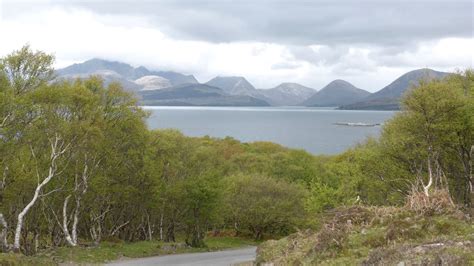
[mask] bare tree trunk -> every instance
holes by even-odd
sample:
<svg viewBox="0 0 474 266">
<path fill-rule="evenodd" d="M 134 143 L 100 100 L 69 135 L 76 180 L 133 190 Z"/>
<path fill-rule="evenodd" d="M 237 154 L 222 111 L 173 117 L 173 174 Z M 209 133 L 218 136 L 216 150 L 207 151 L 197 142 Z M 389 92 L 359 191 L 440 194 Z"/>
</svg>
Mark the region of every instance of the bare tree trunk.
<svg viewBox="0 0 474 266">
<path fill-rule="evenodd" d="M 176 242 L 175 239 L 175 231 L 174 220 L 171 220 L 169 224 L 168 225 L 165 239 L 163 240 L 166 242 Z"/>
<path fill-rule="evenodd" d="M 0 233 L 0 251 L 8 251 L 10 248 L 10 244 L 9 246 L 7 237 L 8 229 L 8 224 L 4 217 L 2 213 L 0 213 L 0 225 L 3 227 Z"/>
<path fill-rule="evenodd" d="M 88 189 L 88 183 L 89 179 L 92 174 L 91 172 L 92 172 L 99 166 L 100 162 L 100 160 L 96 160 L 94 157 L 91 162 L 92 166 L 90 170 L 88 164 L 87 155 L 85 155 L 84 166 L 84 168 L 81 177 L 81 181 L 80 186 L 82 186 L 82 189 L 79 194 L 76 194 L 76 198 L 75 202 L 76 204 L 74 212 L 72 230 L 72 237 L 73 241 L 77 244 L 77 226 L 79 222 L 79 218 L 81 202 L 82 197 L 85 195 Z M 76 185 L 76 191 L 79 190 L 79 185 Z M 76 180 L 76 184 L 78 184 L 77 182 Z"/>
<path fill-rule="evenodd" d="M 431 160 L 431 156 L 429 153 L 427 161 L 428 169 L 428 174 L 429 178 L 428 183 L 426 186 L 424 183 L 423 181 L 423 189 L 426 196 L 429 196 L 429 190 L 433 183 L 433 174 Z"/>
<path fill-rule="evenodd" d="M 68 195 L 64 201 L 63 212 L 63 229 L 65 236 L 66 240 L 70 246 L 77 246 L 78 242 L 77 235 L 77 226 L 79 222 L 79 218 L 81 203 L 82 196 L 87 192 L 89 178 L 91 174 L 89 170 L 87 155 L 85 155 L 84 163 L 84 167 L 81 176 L 81 180 L 79 180 L 77 174 L 75 177 L 75 186 L 74 188 L 75 204 L 72 221 L 71 233 L 69 233 L 68 224 L 67 207 L 69 199 L 72 195 Z M 93 169 L 97 168 L 99 164 L 100 160 L 96 162 L 95 158 L 90 162 L 93 163 L 92 168 Z"/>
<path fill-rule="evenodd" d="M 77 245 L 78 241 L 77 240 L 77 226 L 79 221 L 80 203 L 80 198 L 76 198 L 76 206 L 74 212 L 72 230 L 71 228 L 72 234 L 72 238 L 73 242 Z"/>
<path fill-rule="evenodd" d="M 39 233 L 40 232 L 36 231 L 34 237 L 34 250 L 35 254 L 38 252 L 39 248 Z"/>
<path fill-rule="evenodd" d="M 17 224 L 15 232 L 14 240 L 14 244 L 13 249 L 14 247 L 15 252 L 19 252 L 20 248 L 20 238 L 23 225 L 23 221 L 25 216 L 31 208 L 36 202 L 43 187 L 53 178 L 55 170 L 51 166 L 47 177 L 43 180 L 43 182 L 39 184 L 35 190 L 34 196 L 31 200 L 19 214 L 18 217 Z"/>
<path fill-rule="evenodd" d="M 20 252 L 20 241 L 24 219 L 26 215 L 36 202 L 37 201 L 44 186 L 47 185 L 56 174 L 57 170 L 56 160 L 67 150 L 68 146 L 63 149 L 63 143 L 61 143 L 61 138 L 58 136 L 56 136 L 54 141 L 51 141 L 51 154 L 50 158 L 51 160 L 48 175 L 43 180 L 40 184 L 38 184 L 36 188 L 32 199 L 23 209 L 18 215 L 17 222 L 16 230 L 15 231 L 13 248 L 15 252 Z M 32 152 L 34 157 L 33 150 Z"/>
<path fill-rule="evenodd" d="M 153 237 L 153 231 L 151 227 L 150 218 L 148 212 L 147 214 L 147 221 L 148 237 L 149 241 L 151 241 Z"/>
<path fill-rule="evenodd" d="M 163 211 L 160 216 L 160 241 L 163 241 L 163 220 L 164 218 Z"/>
<path fill-rule="evenodd" d="M 100 242 L 102 238 L 102 222 L 105 218 L 106 214 L 110 211 L 110 205 L 108 205 L 105 210 L 101 211 L 98 215 L 95 215 L 92 211 L 90 215 L 91 220 L 91 224 L 90 233 L 91 237 L 94 241 L 96 246 L 99 245 Z"/>
<path fill-rule="evenodd" d="M 91 236 L 94 241 L 95 245 L 98 246 L 101 240 L 102 234 L 101 226 L 100 223 L 96 225 L 92 225 L 90 230 Z M 96 227 L 97 225 L 97 229 Z"/>
<path fill-rule="evenodd" d="M 8 166 L 5 166 L 3 173 L 2 181 L 0 183 L 0 190 L 4 190 L 5 188 L 6 182 L 6 178 L 8 174 L 9 170 Z"/>
<path fill-rule="evenodd" d="M 473 209 L 474 199 L 474 178 L 473 171 L 474 167 L 473 163 L 474 153 L 474 145 L 471 145 L 468 155 L 468 160 L 467 164 L 468 168 L 467 172 L 468 186 L 467 190 L 468 190 L 466 202 L 466 205 L 472 209 Z"/>
<path fill-rule="evenodd" d="M 72 195 L 68 195 L 65 199 L 63 206 L 63 223 L 62 227 L 65 237 L 67 243 L 71 246 L 76 246 L 77 244 L 70 235 L 68 227 L 67 208 L 68 203 L 71 196 Z"/>
</svg>

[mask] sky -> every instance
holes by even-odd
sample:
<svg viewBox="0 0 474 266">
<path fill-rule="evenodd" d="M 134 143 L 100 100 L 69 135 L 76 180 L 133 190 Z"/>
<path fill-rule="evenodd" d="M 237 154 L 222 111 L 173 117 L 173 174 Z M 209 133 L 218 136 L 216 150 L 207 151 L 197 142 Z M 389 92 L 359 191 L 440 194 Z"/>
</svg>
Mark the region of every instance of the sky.
<svg viewBox="0 0 474 266">
<path fill-rule="evenodd" d="M 0 0 L 0 57 L 28 43 L 34 49 L 45 51 L 56 56 L 55 67 L 59 68 L 94 58 L 119 61 L 156 70 L 170 70 L 193 75 L 202 83 L 216 76 L 245 76 L 256 88 L 271 88 L 283 82 L 295 82 L 318 89 L 335 79 L 344 79 L 363 89 L 377 91 L 407 71 L 426 67 L 442 71 L 455 71 L 473 67 L 474 55 L 474 5 L 473 0 L 249 0 L 101 0 Z"/>
</svg>

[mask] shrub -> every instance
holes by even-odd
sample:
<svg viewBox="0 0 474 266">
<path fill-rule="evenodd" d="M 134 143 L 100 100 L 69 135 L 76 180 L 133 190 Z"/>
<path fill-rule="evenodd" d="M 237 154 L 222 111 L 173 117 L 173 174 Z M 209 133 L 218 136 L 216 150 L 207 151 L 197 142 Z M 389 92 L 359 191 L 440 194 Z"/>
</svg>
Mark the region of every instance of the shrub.
<svg viewBox="0 0 474 266">
<path fill-rule="evenodd" d="M 446 190 L 433 190 L 429 196 L 422 192 L 414 191 L 408 195 L 406 203 L 406 207 L 410 210 L 414 211 L 419 214 L 426 215 L 441 214 L 452 213 L 458 211 L 452 200 L 448 191 Z"/>
</svg>

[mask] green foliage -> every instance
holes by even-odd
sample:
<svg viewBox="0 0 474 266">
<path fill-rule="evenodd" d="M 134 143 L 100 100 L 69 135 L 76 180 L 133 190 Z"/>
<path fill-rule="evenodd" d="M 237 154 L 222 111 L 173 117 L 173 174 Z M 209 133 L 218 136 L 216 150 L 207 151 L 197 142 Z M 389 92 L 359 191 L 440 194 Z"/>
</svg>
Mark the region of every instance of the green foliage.
<svg viewBox="0 0 474 266">
<path fill-rule="evenodd" d="M 1 59 L 0 60 L 0 70 L 2 73 L 0 76 L 1 84 L 5 85 L 5 81 L 7 81 L 9 87 L 13 89 L 14 94 L 18 95 L 40 87 L 44 85 L 53 78 L 54 69 L 53 68 L 54 57 L 43 52 L 37 51 L 33 52 L 27 44 L 19 50 L 12 53 Z"/>
<path fill-rule="evenodd" d="M 185 196 L 182 203 L 185 210 L 184 221 L 186 229 L 186 243 L 193 247 L 202 247 L 205 245 L 203 241 L 208 228 L 206 226 L 211 223 L 217 214 L 216 211 L 218 207 L 219 199 L 219 194 L 220 188 L 213 178 L 204 176 L 205 177 L 197 177 L 188 179 L 184 184 L 183 192 Z"/>
<path fill-rule="evenodd" d="M 288 182 L 258 175 L 248 176 L 238 175 L 229 177 L 226 181 L 227 195 L 226 202 L 231 221 L 235 225 L 237 230 L 249 230 L 253 235 L 255 239 L 259 240 L 263 238 L 265 234 L 272 234 L 285 235 L 295 230 L 296 226 L 301 223 L 305 216 L 303 205 L 303 200 L 305 196 L 305 190 L 299 186 Z"/>
<path fill-rule="evenodd" d="M 382 135 L 380 139 L 384 155 L 388 156 L 395 166 L 404 172 L 401 177 L 416 186 L 428 183 L 431 167 L 434 181 L 433 189 L 449 189 L 453 191 L 452 196 L 457 202 L 470 205 L 472 193 L 469 188 L 472 184 L 472 149 L 474 142 L 474 129 L 472 121 L 474 114 L 474 108 L 472 108 L 474 80 L 471 71 L 467 71 L 440 81 L 423 82 L 420 86 L 412 89 L 403 100 L 403 111 L 395 116 L 388 124 L 384 126 Z"/>
</svg>

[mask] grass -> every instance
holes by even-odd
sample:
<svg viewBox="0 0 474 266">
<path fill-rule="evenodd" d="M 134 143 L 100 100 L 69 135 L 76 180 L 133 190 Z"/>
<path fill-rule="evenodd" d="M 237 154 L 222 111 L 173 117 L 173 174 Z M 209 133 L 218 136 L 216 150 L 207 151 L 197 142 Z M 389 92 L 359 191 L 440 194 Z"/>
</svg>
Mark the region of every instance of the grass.
<svg viewBox="0 0 474 266">
<path fill-rule="evenodd" d="M 474 224 L 471 220 L 457 213 L 452 213 L 424 215 L 401 208 L 355 207 L 337 209 L 325 217 L 325 224 L 317 231 L 309 231 L 299 232 L 277 241 L 269 241 L 262 244 L 258 249 L 257 262 L 272 262 L 278 265 L 395 265 L 402 261 L 406 264 L 438 265 L 440 263 L 444 265 L 474 265 Z"/>
<path fill-rule="evenodd" d="M 49 258 L 34 257 L 21 255 L 22 254 L 4 253 L 0 253 L 0 265 L 5 266 L 15 266 L 19 265 L 24 266 L 42 266 L 57 265 L 57 263 L 51 259 Z"/>
<path fill-rule="evenodd" d="M 259 244 L 259 242 L 254 241 L 256 240 L 242 238 L 232 237 L 210 237 L 206 239 L 207 251 L 219 250 L 226 249 L 231 249 L 238 248 L 246 246 L 255 246 Z"/>
<path fill-rule="evenodd" d="M 187 247 L 183 242 L 171 243 L 167 243 L 160 241 L 143 241 L 131 243 L 121 242 L 103 242 L 97 247 L 62 247 L 52 250 L 46 251 L 39 255 L 40 258 L 50 258 L 57 262 L 92 263 L 102 263 L 123 258 L 135 258 L 173 254 L 214 251 L 228 249 L 232 249 L 246 246 L 257 245 L 256 241 L 233 237 L 208 237 L 205 241 L 207 247 L 199 248 L 195 248 Z"/>
<path fill-rule="evenodd" d="M 121 242 L 103 242 L 97 247 L 61 247 L 54 249 L 44 250 L 35 256 L 26 256 L 19 254 L 8 254 L 0 253 L 0 265 L 4 266 L 29 265 L 41 266 L 56 265 L 60 263 L 83 264 L 99 264 L 124 258 L 135 258 L 173 254 L 215 251 L 219 250 L 232 249 L 248 246 L 254 246 L 260 244 L 252 240 L 242 238 L 222 236 L 223 237 L 207 237 L 205 240 L 207 247 L 201 248 L 195 248 L 187 247 L 183 242 L 171 243 L 167 243 L 160 241 L 143 241 L 131 243 Z"/>
</svg>

